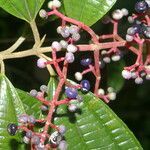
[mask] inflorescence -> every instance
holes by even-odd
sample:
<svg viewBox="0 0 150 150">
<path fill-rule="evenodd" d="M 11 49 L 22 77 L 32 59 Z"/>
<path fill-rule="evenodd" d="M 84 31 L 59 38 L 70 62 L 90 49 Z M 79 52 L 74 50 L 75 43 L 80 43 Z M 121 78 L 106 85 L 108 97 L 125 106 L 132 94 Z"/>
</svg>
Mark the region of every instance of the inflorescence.
<svg viewBox="0 0 150 150">
<path fill-rule="evenodd" d="M 101 77 L 101 69 L 103 65 L 111 62 L 112 61 L 119 61 L 122 57 L 122 51 L 118 48 L 125 47 L 130 51 L 134 53 L 137 57 L 135 64 L 131 66 L 125 67 L 122 72 L 122 76 L 127 80 L 134 79 L 136 84 L 142 84 L 144 76 L 148 80 L 150 80 L 150 18 L 148 14 L 150 6 L 150 0 L 140 1 L 135 4 L 135 13 L 128 17 L 128 22 L 132 25 L 127 31 L 126 38 L 125 40 L 118 35 L 118 26 L 119 22 L 124 16 L 128 16 L 128 10 L 124 8 L 120 10 L 119 8 L 112 13 L 112 17 L 105 16 L 103 19 L 103 23 L 109 23 L 113 24 L 113 30 L 112 34 L 102 35 L 98 36 L 91 28 L 87 26 L 83 23 L 74 19 L 67 17 L 58 11 L 58 8 L 61 7 L 61 2 L 58 0 L 53 0 L 48 3 L 48 7 L 52 10 L 48 12 L 42 9 L 39 13 L 40 17 L 47 19 L 50 16 L 54 15 L 62 20 L 62 24 L 56 29 L 58 34 L 63 38 L 61 41 L 55 41 L 51 43 L 52 53 L 52 59 L 48 60 L 45 58 L 39 58 L 37 61 L 37 66 L 40 68 L 44 68 L 48 65 L 52 65 L 56 72 L 59 77 L 59 82 L 54 95 L 52 99 L 48 100 L 46 97 L 48 91 L 47 86 L 43 85 L 40 88 L 40 92 L 33 90 L 30 91 L 30 95 L 38 99 L 41 103 L 40 111 L 47 111 L 48 113 L 46 118 L 42 120 L 38 120 L 33 116 L 29 116 L 26 114 L 21 114 L 18 118 L 20 125 L 18 126 L 12 123 L 8 125 L 8 131 L 10 135 L 15 135 L 19 129 L 23 130 L 25 133 L 23 140 L 25 144 L 31 144 L 31 149 L 41 150 L 45 150 L 53 148 L 57 148 L 61 150 L 67 149 L 67 144 L 64 137 L 66 131 L 66 127 L 63 125 L 57 126 L 52 123 L 53 119 L 53 115 L 55 111 L 58 106 L 66 104 L 68 107 L 68 111 L 72 112 L 76 112 L 81 107 L 83 103 L 83 99 L 79 92 L 86 93 L 90 91 L 91 86 L 89 80 L 83 79 L 85 74 L 92 73 L 95 77 L 95 85 L 94 92 L 95 96 L 103 99 L 107 103 L 111 100 L 116 100 L 116 93 L 112 87 L 108 87 L 107 91 L 105 91 L 100 87 Z M 82 72 L 75 72 L 75 79 L 80 83 L 76 84 L 72 84 L 67 78 L 68 66 L 75 61 L 75 54 L 81 51 L 88 51 L 93 52 L 93 56 L 94 60 L 89 57 L 85 57 L 80 60 L 80 64 L 85 68 Z M 80 40 L 82 31 L 86 31 L 91 37 L 91 42 L 89 43 L 79 45 L 75 43 Z M 37 123 L 44 124 L 44 128 L 40 133 L 34 132 L 34 127 Z M 66 99 L 59 99 L 59 96 L 63 89 L 64 87 Z M 64 57 L 59 57 L 58 59 L 57 52 L 65 51 Z M 147 46 L 146 52 L 147 54 L 145 58 L 143 56 L 144 46 Z M 54 130 L 50 135 L 49 128 L 51 128 Z M 112 39 L 112 42 L 106 42 L 107 39 Z M 60 67 L 60 64 L 63 64 L 63 67 Z"/>
</svg>

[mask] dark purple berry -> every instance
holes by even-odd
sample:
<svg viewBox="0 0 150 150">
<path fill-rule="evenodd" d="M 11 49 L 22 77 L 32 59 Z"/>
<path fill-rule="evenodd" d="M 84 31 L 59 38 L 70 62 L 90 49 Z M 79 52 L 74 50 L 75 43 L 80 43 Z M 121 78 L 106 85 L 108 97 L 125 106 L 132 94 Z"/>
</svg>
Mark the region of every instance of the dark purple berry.
<svg viewBox="0 0 150 150">
<path fill-rule="evenodd" d="M 148 4 L 144 1 L 139 1 L 141 2 L 137 2 L 135 5 L 135 9 L 137 13 L 145 13 L 146 12 L 148 8 Z"/>
<path fill-rule="evenodd" d="M 82 89 L 84 92 L 88 92 L 90 89 L 90 84 L 88 80 L 82 80 L 81 83 Z"/>
<path fill-rule="evenodd" d="M 85 66 L 89 66 L 90 65 L 92 61 L 91 58 L 86 58 L 81 60 L 81 65 Z"/>
<path fill-rule="evenodd" d="M 17 125 L 12 123 L 13 124 L 8 124 L 7 129 L 8 133 L 13 136 L 15 135 L 18 129 Z"/>
<path fill-rule="evenodd" d="M 140 24 L 136 24 L 132 26 L 133 29 L 136 35 L 136 33 L 141 33 L 142 31 L 142 26 Z"/>
<path fill-rule="evenodd" d="M 69 86 L 65 91 L 67 97 L 71 99 L 75 99 L 77 97 L 78 93 L 77 89 L 73 88 L 69 88 Z"/>
</svg>

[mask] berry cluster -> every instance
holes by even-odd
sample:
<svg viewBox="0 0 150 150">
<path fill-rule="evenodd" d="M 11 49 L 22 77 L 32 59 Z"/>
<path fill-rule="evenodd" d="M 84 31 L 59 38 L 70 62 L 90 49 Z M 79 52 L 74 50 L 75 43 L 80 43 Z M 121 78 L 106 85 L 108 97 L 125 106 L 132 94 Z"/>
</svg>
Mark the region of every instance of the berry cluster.
<svg viewBox="0 0 150 150">
<path fill-rule="evenodd" d="M 148 13 L 150 5 L 150 1 L 148 0 L 144 0 L 146 1 L 140 1 L 135 4 L 135 11 L 138 13 L 128 17 L 128 19 L 129 23 L 133 24 L 132 27 L 130 27 L 128 28 L 126 37 L 126 41 L 129 42 L 127 46 L 129 47 L 131 51 L 137 55 L 137 59 L 134 65 L 127 67 L 126 66 L 122 72 L 122 76 L 126 79 L 134 79 L 136 84 L 142 84 L 143 82 L 143 77 L 144 77 L 148 80 L 150 80 L 150 66 L 149 68 L 150 62 L 150 56 L 148 48 L 147 47 L 148 53 L 145 60 L 143 57 L 144 47 L 146 45 L 148 47 L 150 39 L 150 20 L 148 14 L 147 16 L 147 11 Z M 134 47 L 131 47 L 129 43 L 136 43 L 138 47 L 138 49 Z"/>
<path fill-rule="evenodd" d="M 47 150 L 53 148 L 57 148 L 61 150 L 67 149 L 67 144 L 64 139 L 64 135 L 66 130 L 65 125 L 57 126 L 53 124 L 53 115 L 55 111 L 59 105 L 67 105 L 68 111 L 75 112 L 82 107 L 84 100 L 80 94 L 80 92 L 85 93 L 89 92 L 91 88 L 90 82 L 83 78 L 85 74 L 92 73 L 95 77 L 95 83 L 94 92 L 95 96 L 103 99 L 107 103 L 111 100 L 116 100 L 116 93 L 112 87 L 109 87 L 106 91 L 100 86 L 101 78 L 101 68 L 103 68 L 104 64 L 110 63 L 112 59 L 112 61 L 119 61 L 122 57 L 122 53 L 119 47 L 125 47 L 136 55 L 137 55 L 137 59 L 134 65 L 127 67 L 126 66 L 122 72 L 122 76 L 126 79 L 130 79 L 133 78 L 137 84 L 141 84 L 143 81 L 142 77 L 146 76 L 146 79 L 150 80 L 150 52 L 148 49 L 146 59 L 143 59 L 143 51 L 144 45 L 149 47 L 150 41 L 149 37 L 150 29 L 150 17 L 146 14 L 148 10 L 150 4 L 149 0 L 142 1 L 135 4 L 135 9 L 137 13 L 130 16 L 128 18 L 129 23 L 133 23 L 133 26 L 128 29 L 127 33 L 126 40 L 118 35 L 118 26 L 119 22 L 123 17 L 128 15 L 128 10 L 124 8 L 120 10 L 119 9 L 115 10 L 112 14 L 112 18 L 107 16 L 103 19 L 103 23 L 111 23 L 113 26 L 113 30 L 112 34 L 98 36 L 92 29 L 83 23 L 74 19 L 68 17 L 59 12 L 58 9 L 61 5 L 61 2 L 58 0 L 53 0 L 48 3 L 48 7 L 52 10 L 48 12 L 42 9 L 38 14 L 43 18 L 47 18 L 52 15 L 55 15 L 62 20 L 62 24 L 56 29 L 58 34 L 64 39 L 59 41 L 55 41 L 51 43 L 51 49 L 52 59 L 44 55 L 36 61 L 39 68 L 44 68 L 50 65 L 56 72 L 59 77 L 59 82 L 53 97 L 52 99 L 48 100 L 46 96 L 48 91 L 47 86 L 43 85 L 40 88 L 40 92 L 33 90 L 30 91 L 30 95 L 36 98 L 41 102 L 41 111 L 46 111 L 47 115 L 46 119 L 41 120 L 36 119 L 32 116 L 29 116 L 25 114 L 20 115 L 18 120 L 22 125 L 8 124 L 8 131 L 11 135 L 15 135 L 18 129 L 22 129 L 26 133 L 24 137 L 24 141 L 26 144 L 30 143 L 33 149 L 42 150 Z M 75 78 L 79 84 L 75 84 L 67 80 L 68 66 L 75 61 L 75 53 L 89 51 L 93 52 L 93 55 L 90 57 L 83 57 L 80 61 L 81 66 L 82 64 L 83 72 L 75 72 Z M 76 42 L 80 40 L 82 31 L 86 31 L 91 37 L 91 42 L 89 43 L 78 45 Z M 35 127 L 37 122 L 45 125 L 40 133 L 34 132 L 34 125 Z M 65 97 L 64 99 L 61 99 L 60 94 L 62 93 L 63 89 L 65 89 L 64 93 Z M 58 57 L 57 53 L 61 51 L 65 55 Z M 49 128 L 54 129 L 50 134 Z M 132 46 L 132 44 L 136 45 L 138 48 Z M 111 41 L 113 42 L 108 42 L 108 38 Z"/>
</svg>

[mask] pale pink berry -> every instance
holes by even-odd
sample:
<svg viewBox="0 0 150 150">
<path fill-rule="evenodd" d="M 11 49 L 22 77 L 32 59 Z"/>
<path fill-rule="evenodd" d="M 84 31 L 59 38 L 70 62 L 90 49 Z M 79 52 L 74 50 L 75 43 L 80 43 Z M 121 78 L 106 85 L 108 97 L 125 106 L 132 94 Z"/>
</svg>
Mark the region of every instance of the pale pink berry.
<svg viewBox="0 0 150 150">
<path fill-rule="evenodd" d="M 46 66 L 46 60 L 43 58 L 39 58 L 37 61 L 37 66 L 40 68 L 45 68 Z"/>
<path fill-rule="evenodd" d="M 74 54 L 70 52 L 66 53 L 66 54 L 65 58 L 68 63 L 70 63 L 74 62 L 74 58 L 75 60 L 74 55 Z"/>
<path fill-rule="evenodd" d="M 61 44 L 59 42 L 55 41 L 54 41 L 51 46 L 51 47 L 57 51 L 60 51 L 62 48 Z"/>
<path fill-rule="evenodd" d="M 79 31 L 79 27 L 75 25 L 71 25 L 69 28 L 69 32 L 72 34 L 78 33 Z"/>
</svg>

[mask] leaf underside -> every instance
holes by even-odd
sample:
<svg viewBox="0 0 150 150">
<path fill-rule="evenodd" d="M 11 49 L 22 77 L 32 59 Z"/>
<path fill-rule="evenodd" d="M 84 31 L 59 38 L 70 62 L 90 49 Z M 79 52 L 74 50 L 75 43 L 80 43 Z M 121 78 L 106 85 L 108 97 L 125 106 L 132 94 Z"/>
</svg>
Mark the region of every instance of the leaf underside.
<svg viewBox="0 0 150 150">
<path fill-rule="evenodd" d="M 38 12 L 45 0 L 0 0 L 0 7 L 2 8 L 9 13 L 15 16 L 28 22 L 30 22 L 35 19 L 36 16 Z"/>
</svg>

